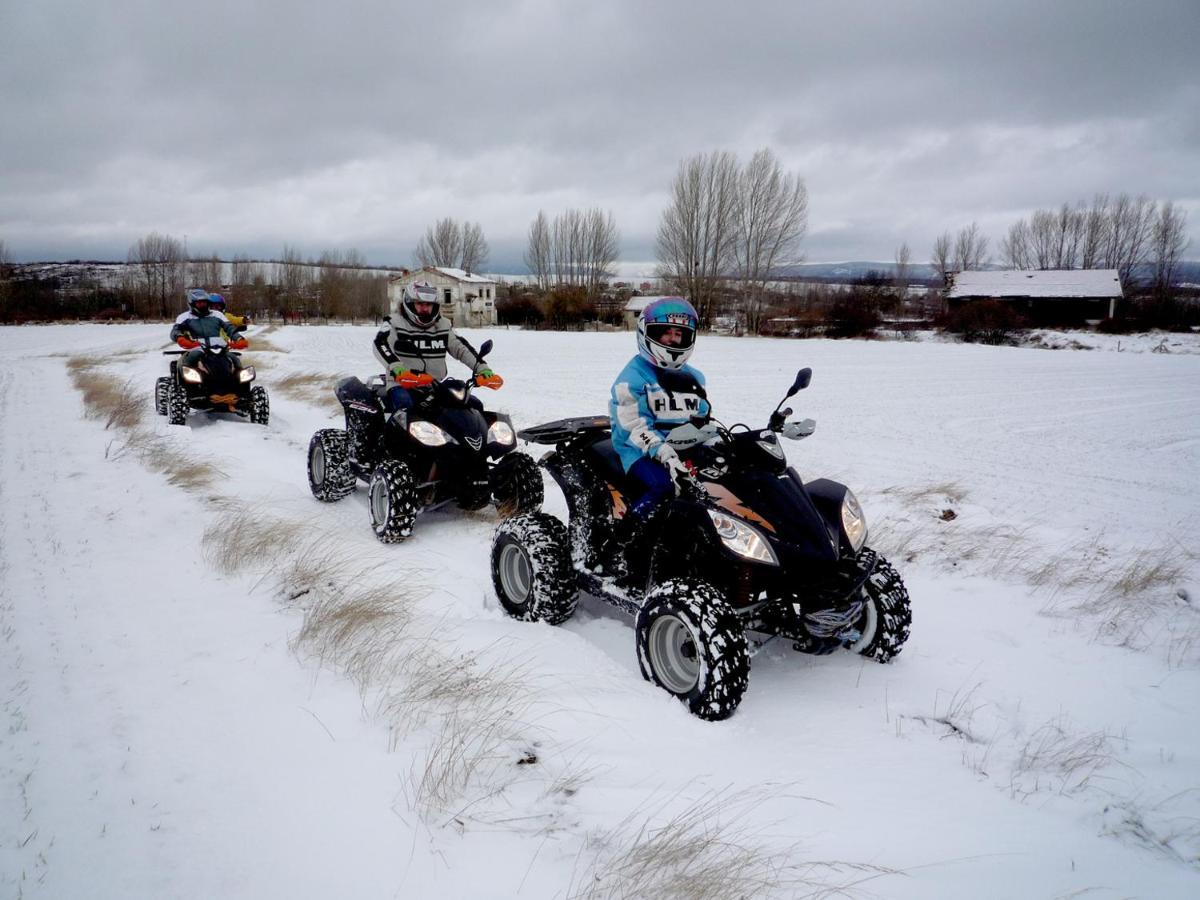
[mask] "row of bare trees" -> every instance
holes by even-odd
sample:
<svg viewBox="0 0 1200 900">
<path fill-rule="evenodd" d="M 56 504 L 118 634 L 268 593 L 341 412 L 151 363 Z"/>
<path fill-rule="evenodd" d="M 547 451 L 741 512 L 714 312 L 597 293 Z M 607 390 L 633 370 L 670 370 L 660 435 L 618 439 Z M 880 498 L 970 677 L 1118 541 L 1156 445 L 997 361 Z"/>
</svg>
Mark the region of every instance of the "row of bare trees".
<svg viewBox="0 0 1200 900">
<path fill-rule="evenodd" d="M 356 250 L 324 252 L 318 259 L 305 259 L 295 247 L 285 246 L 279 260 L 267 262 L 253 260 L 241 254 L 228 265 L 216 255 L 188 258 L 182 242 L 171 236 L 152 233 L 132 244 L 127 257 L 130 266 L 124 289 L 133 296 L 133 309 L 144 315 L 172 317 L 181 311 L 185 289 L 193 286 L 226 293 L 231 308 L 240 311 L 286 310 L 308 316 L 370 318 L 386 307 L 386 277 L 368 269 L 365 258 Z"/>
<path fill-rule="evenodd" d="M 977 223 L 973 221 L 970 226 L 963 227 L 954 235 L 946 231 L 936 239 L 931 254 L 931 265 L 944 281 L 949 273 L 977 269 L 989 262 L 988 248 L 989 244 L 988 238 L 983 235 Z"/>
<path fill-rule="evenodd" d="M 703 321 L 710 321 L 726 280 L 732 275 L 739 283 L 746 329 L 757 332 L 767 308 L 767 282 L 778 277 L 780 268 L 801 261 L 799 247 L 807 229 L 808 201 L 804 180 L 796 173 L 786 172 L 772 151 L 763 147 L 743 166 L 732 152 L 714 152 L 690 157 L 681 163 L 671 189 L 671 201 L 660 220 L 656 242 L 660 274 L 691 299 Z"/>
<path fill-rule="evenodd" d="M 593 298 L 614 272 L 614 266 L 619 254 L 620 238 L 612 213 L 594 207 L 590 209 L 568 209 L 550 221 L 541 209 L 529 227 L 527 248 L 524 259 L 540 290 L 547 291 L 558 286 L 580 289 Z"/>
<path fill-rule="evenodd" d="M 414 257 L 419 267 L 430 266 L 460 268 L 469 273 L 478 271 L 490 258 L 490 248 L 479 223 L 461 222 L 448 217 L 427 228 L 414 251 Z"/>
<path fill-rule="evenodd" d="M 1098 268 L 1117 269 L 1123 281 L 1128 281 L 1132 273 L 1149 262 L 1153 263 L 1155 285 L 1163 289 L 1171 284 L 1175 268 L 1188 244 L 1186 236 L 1186 213 L 1170 201 L 1159 204 L 1144 195 L 1135 197 L 1122 193 L 1114 198 L 1107 194 L 1096 194 L 1091 203 L 1063 204 L 1058 208 L 1037 210 L 1027 219 L 1022 219 L 1012 225 L 1000 248 L 1005 264 L 1018 269 L 1047 269 Z"/>
</svg>

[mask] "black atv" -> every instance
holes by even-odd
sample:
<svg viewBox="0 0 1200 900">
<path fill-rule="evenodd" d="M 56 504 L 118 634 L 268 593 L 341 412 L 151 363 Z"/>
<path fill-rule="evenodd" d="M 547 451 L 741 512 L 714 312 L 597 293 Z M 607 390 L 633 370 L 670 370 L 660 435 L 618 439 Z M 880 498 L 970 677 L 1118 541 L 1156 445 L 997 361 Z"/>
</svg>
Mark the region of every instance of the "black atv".
<svg viewBox="0 0 1200 900">
<path fill-rule="evenodd" d="M 197 337 L 199 353 L 194 365 L 185 365 L 183 359 L 171 361 L 171 374 L 157 379 L 155 389 L 155 405 L 157 414 L 167 416 L 169 424 L 184 425 L 190 410 L 234 413 L 262 425 L 268 424 L 270 413 L 269 397 L 265 387 L 253 384 L 256 377 L 255 367 L 241 363 L 241 354 L 231 349 L 224 339 L 219 337 Z M 183 349 L 163 351 L 163 355 L 180 356 L 193 351 Z"/>
<path fill-rule="evenodd" d="M 416 402 L 410 410 L 385 414 L 386 383 L 381 375 L 365 384 L 354 376 L 339 382 L 335 392 L 345 411 L 346 429 L 321 429 L 311 438 L 308 459 L 309 484 L 315 498 L 325 502 L 337 502 L 354 491 L 358 478 L 369 484 L 368 505 L 374 534 L 384 543 L 399 543 L 411 534 L 417 513 L 454 501 L 466 510 L 479 510 L 493 500 L 502 517 L 539 509 L 543 499 L 543 481 L 536 463 L 529 455 L 516 451 L 516 438 L 509 416 L 484 410 L 472 393 L 475 382 L 448 378 L 411 391 Z M 484 342 L 479 355 L 481 360 L 492 348 L 491 340 Z"/>
<path fill-rule="evenodd" d="M 501 522 L 493 541 L 491 563 L 494 586 L 504 610 L 518 619 L 562 623 L 574 613 L 580 589 L 635 616 L 638 657 L 643 676 L 678 697 L 699 717 L 718 721 L 733 714 L 747 686 L 750 655 L 770 640 L 785 638 L 798 651 L 821 654 L 844 648 L 885 663 L 900 652 L 910 632 L 910 599 L 899 574 L 884 558 L 866 546 L 867 528 L 859 503 L 846 486 L 823 478 L 805 483 L 786 462 L 779 436 L 798 440 L 814 432 L 813 421 L 789 422 L 780 402 L 764 430 L 697 419 L 673 429 L 669 439 L 692 470 L 675 499 L 649 524 L 644 546 L 634 548 L 622 579 L 604 575 L 615 568 L 607 558 L 615 522 L 636 497 L 611 442 L 608 416 L 560 420 L 521 431 L 523 440 L 556 446 L 541 461 L 565 493 L 570 524 L 538 511 Z M 783 401 L 808 385 L 812 370 L 802 369 Z"/>
</svg>

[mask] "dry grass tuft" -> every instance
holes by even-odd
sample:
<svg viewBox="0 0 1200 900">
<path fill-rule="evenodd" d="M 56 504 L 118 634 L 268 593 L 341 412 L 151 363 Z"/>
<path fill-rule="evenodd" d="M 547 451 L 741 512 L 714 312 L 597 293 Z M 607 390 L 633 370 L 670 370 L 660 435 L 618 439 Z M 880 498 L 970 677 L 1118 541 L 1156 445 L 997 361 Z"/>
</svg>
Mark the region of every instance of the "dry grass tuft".
<svg viewBox="0 0 1200 900">
<path fill-rule="evenodd" d="M 281 555 L 299 546 L 306 529 L 301 523 L 263 516 L 242 510 L 236 510 L 222 515 L 209 525 L 204 534 L 202 543 L 206 560 L 226 571 L 239 571 L 277 559 Z"/>
<path fill-rule="evenodd" d="M 620 900 L 651 897 L 666 900 L 737 900 L 748 897 L 781 896 L 812 898 L 851 897 L 867 882 L 899 871 L 851 862 L 795 862 L 796 847 L 775 847 L 762 832 L 744 824 L 749 810 L 761 803 L 763 797 L 733 797 L 723 791 L 705 800 L 696 802 L 660 821 L 662 809 L 648 815 L 638 809 L 613 830 L 592 837 L 594 860 L 582 878 L 574 879 L 568 889 L 569 900 Z"/>
<path fill-rule="evenodd" d="M 334 388 L 343 375 L 331 375 L 323 373 L 293 373 L 272 382 L 272 389 L 277 390 L 290 398 L 341 414 L 342 407 L 335 397 Z"/>
<path fill-rule="evenodd" d="M 120 385 L 102 373 L 98 363 L 86 357 L 72 357 L 65 363 L 74 385 L 82 394 L 86 417 L 94 419 L 105 419 L 105 429 L 129 429 L 141 424 L 146 411 L 146 398 L 137 388 L 131 379 Z"/>
<path fill-rule="evenodd" d="M 1178 807 L 1188 804 L 1194 810 L 1199 790 L 1191 789 L 1173 795 L 1155 803 L 1141 806 L 1130 800 L 1114 802 L 1104 809 L 1104 828 L 1102 833 L 1128 841 L 1173 860 L 1195 868 L 1200 868 L 1200 817 L 1179 811 Z"/>
<path fill-rule="evenodd" d="M 197 490 L 209 487 L 221 473 L 209 463 L 196 461 L 172 447 L 171 442 L 143 424 L 153 401 L 152 396 L 146 396 L 130 380 L 120 386 L 102 373 L 103 363 L 87 357 L 71 357 L 65 362 L 73 383 L 82 395 L 87 418 L 104 418 L 106 429 L 117 431 L 121 435 L 109 445 L 106 456 L 114 459 L 129 454 L 135 455 L 150 469 L 165 475 L 171 484 L 191 490 Z"/>
<path fill-rule="evenodd" d="M 1087 788 L 1101 770 L 1115 763 L 1121 765 L 1114 755 L 1113 740 L 1124 740 L 1105 731 L 1078 733 L 1069 732 L 1066 718 L 1059 717 L 1045 723 L 1033 733 L 1022 748 L 1012 770 L 1010 789 L 1013 796 L 1025 797 L 1041 791 L 1051 791 L 1061 794 L 1074 794 Z"/>
<path fill-rule="evenodd" d="M 147 467 L 166 476 L 169 483 L 187 490 L 197 491 L 209 488 L 223 475 L 218 468 L 207 462 L 198 462 L 191 456 L 173 447 L 168 440 L 145 428 L 136 428 L 127 435 L 124 450 L 135 453 Z"/>
<path fill-rule="evenodd" d="M 412 807 L 428 818 L 435 814 L 446 812 L 470 793 L 482 800 L 504 788 L 504 784 L 494 787 L 499 768 L 510 766 L 514 748 L 520 744 L 526 727 L 521 721 L 521 715 L 528 707 L 490 707 L 471 699 L 459 698 L 459 702 L 442 715 L 439 728 L 423 756 L 412 768 L 406 790 Z"/>
</svg>

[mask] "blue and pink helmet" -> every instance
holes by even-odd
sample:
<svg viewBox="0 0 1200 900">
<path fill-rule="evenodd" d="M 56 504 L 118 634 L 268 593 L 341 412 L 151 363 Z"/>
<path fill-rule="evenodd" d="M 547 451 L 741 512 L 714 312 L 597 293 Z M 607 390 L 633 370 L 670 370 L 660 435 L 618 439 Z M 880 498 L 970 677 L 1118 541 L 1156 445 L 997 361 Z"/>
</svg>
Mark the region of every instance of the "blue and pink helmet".
<svg viewBox="0 0 1200 900">
<path fill-rule="evenodd" d="M 663 297 L 652 302 L 644 308 L 637 321 L 637 342 L 640 355 L 653 365 L 661 368 L 678 369 L 683 367 L 693 352 L 698 328 L 698 316 L 693 306 L 683 297 Z M 677 341 L 662 342 L 666 332 L 672 329 L 678 330 Z"/>
</svg>

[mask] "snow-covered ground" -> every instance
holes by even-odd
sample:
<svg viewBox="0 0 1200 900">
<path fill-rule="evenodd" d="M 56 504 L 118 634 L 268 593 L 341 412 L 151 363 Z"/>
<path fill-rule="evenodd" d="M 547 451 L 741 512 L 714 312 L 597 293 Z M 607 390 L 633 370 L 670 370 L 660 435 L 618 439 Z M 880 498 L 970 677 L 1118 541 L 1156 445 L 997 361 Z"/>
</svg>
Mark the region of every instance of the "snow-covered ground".
<svg viewBox="0 0 1200 900">
<path fill-rule="evenodd" d="M 1200 894 L 1200 540 L 1200 343 L 1193 337 L 1100 339 L 1090 353 L 936 343 L 703 338 L 695 356 L 720 419 L 761 424 L 801 365 L 814 367 L 813 385 L 790 405 L 819 423 L 815 436 L 785 449 L 802 477 L 835 477 L 859 493 L 877 546 L 901 568 L 913 599 L 913 634 L 902 656 L 886 667 L 846 654 L 813 659 L 770 644 L 754 658 L 748 695 L 731 721 L 705 724 L 639 677 L 630 622 L 593 600 L 561 628 L 515 622 L 502 614 L 491 588 L 487 557 L 494 514 L 438 511 L 421 518 L 410 541 L 385 548 L 370 533 L 363 489 L 335 506 L 317 503 L 306 488 L 305 451 L 313 430 L 336 425 L 330 391 L 337 375 L 372 371 L 369 327 L 292 327 L 273 330 L 250 355 L 272 397 L 269 427 L 219 415 L 172 428 L 150 410 L 153 379 L 164 371 L 165 325 L 0 328 L 0 895 L 24 897 L 454 897 L 691 896 L 727 877 L 747 896 L 803 896 L 829 884 L 874 897 L 1193 897 Z M 497 342 L 491 361 L 507 385 L 484 398 L 522 424 L 604 411 L 609 382 L 634 349 L 632 335 L 495 331 L 468 333 Z M 146 415 L 140 424 L 91 417 L 76 383 L 126 383 Z M 236 524 L 249 555 L 213 538 Z M 562 495 L 547 481 L 547 509 L 563 516 Z"/>
</svg>

